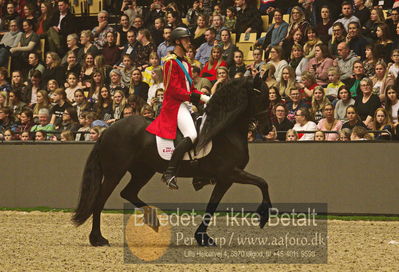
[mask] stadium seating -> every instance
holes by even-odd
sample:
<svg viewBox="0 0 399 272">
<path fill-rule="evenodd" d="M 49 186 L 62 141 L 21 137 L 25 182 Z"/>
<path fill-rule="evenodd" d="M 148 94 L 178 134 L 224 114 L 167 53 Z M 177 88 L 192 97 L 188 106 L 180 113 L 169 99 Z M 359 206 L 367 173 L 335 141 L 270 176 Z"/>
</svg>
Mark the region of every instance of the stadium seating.
<svg viewBox="0 0 399 272">
<path fill-rule="evenodd" d="M 75 16 L 81 16 L 85 14 L 85 2 L 82 0 L 78 0 L 77 4 L 72 4 L 72 14 L 73 12 Z"/>
<path fill-rule="evenodd" d="M 88 5 L 87 1 L 85 1 L 86 4 L 88 8 L 88 12 L 89 16 L 97 16 L 100 11 L 103 10 L 103 0 L 94 0 L 96 1 L 92 1 L 92 5 Z"/>
<path fill-rule="evenodd" d="M 257 34 L 256 33 L 252 33 L 246 34 L 247 33 L 242 33 L 240 36 L 239 42 L 242 43 L 250 43 L 252 44 L 256 42 L 256 38 Z"/>
<path fill-rule="evenodd" d="M 251 50 L 247 52 L 246 57 L 244 60 L 245 61 L 253 61 L 254 59 L 253 54 L 253 50 Z"/>
<path fill-rule="evenodd" d="M 78 0 L 77 4 L 75 6 L 73 3 L 72 7 L 72 11 L 75 15 L 76 16 L 81 16 L 86 15 L 93 16 L 97 16 L 100 11 L 103 10 L 103 0 L 98 0 L 92 1 L 92 3 L 93 4 L 89 5 L 87 0 Z"/>
<path fill-rule="evenodd" d="M 244 56 L 244 60 L 246 60 L 250 59 L 250 53 L 253 49 L 253 43 L 242 42 L 238 42 L 237 44 L 236 42 L 236 46 L 243 52 Z"/>
<path fill-rule="evenodd" d="M 236 44 L 236 33 L 231 33 L 231 40 L 233 44 Z"/>
<path fill-rule="evenodd" d="M 45 58 L 45 48 L 46 42 L 45 38 L 41 38 L 40 41 L 40 48 L 38 53 L 41 55 L 42 60 L 46 59 Z"/>
<path fill-rule="evenodd" d="M 12 58 L 13 57 L 9 56 L 8 63 L 8 71 L 10 75 L 11 73 L 11 68 L 12 62 Z"/>
<path fill-rule="evenodd" d="M 267 15 L 263 15 L 262 17 L 261 15 L 263 26 L 263 31 L 267 31 L 269 24 L 269 16 Z"/>
</svg>

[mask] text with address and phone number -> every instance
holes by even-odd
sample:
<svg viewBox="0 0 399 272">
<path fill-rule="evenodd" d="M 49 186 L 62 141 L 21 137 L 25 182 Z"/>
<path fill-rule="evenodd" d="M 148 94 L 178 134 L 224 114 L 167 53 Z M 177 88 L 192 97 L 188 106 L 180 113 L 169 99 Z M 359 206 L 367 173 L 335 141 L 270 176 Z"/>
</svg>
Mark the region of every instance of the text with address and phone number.
<svg viewBox="0 0 399 272">
<path fill-rule="evenodd" d="M 129 263 L 253 263 L 311 263 L 318 264 L 327 263 L 327 251 L 328 247 L 327 234 L 327 220 L 323 219 L 327 214 L 327 203 L 278 203 L 268 210 L 269 220 L 262 230 L 259 226 L 260 216 L 256 212 L 257 206 L 251 203 L 221 204 L 209 223 L 206 234 L 199 232 L 199 236 L 205 239 L 208 235 L 213 238 L 213 245 L 209 247 L 202 247 L 198 245 L 194 235 L 204 216 L 205 204 L 193 203 L 175 204 L 171 203 L 151 204 L 149 209 L 138 209 L 126 203 L 124 218 L 125 237 L 124 244 L 124 262 Z M 158 227 L 150 227 L 155 219 Z M 148 210 L 152 212 L 148 218 Z"/>
</svg>

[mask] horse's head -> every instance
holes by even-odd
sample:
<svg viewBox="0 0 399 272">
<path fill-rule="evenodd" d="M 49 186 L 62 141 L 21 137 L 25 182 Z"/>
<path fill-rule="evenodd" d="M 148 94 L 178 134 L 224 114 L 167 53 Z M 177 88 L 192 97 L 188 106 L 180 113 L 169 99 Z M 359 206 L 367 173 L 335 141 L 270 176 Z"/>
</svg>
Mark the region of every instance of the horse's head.
<svg viewBox="0 0 399 272">
<path fill-rule="evenodd" d="M 202 147 L 214 137 L 228 127 L 232 126 L 236 128 L 243 129 L 245 125 L 248 130 L 248 118 L 257 120 L 257 129 L 261 135 L 266 135 L 270 129 L 270 124 L 267 112 L 269 103 L 267 86 L 263 83 L 261 79 L 253 79 L 241 78 L 235 79 L 229 81 L 220 88 L 216 92 L 212 97 L 207 105 L 206 109 L 207 117 L 199 138 L 198 148 Z"/>
<path fill-rule="evenodd" d="M 248 90 L 249 94 L 248 104 L 250 116 L 251 119 L 256 122 L 256 128 L 258 132 L 262 135 L 268 134 L 272 127 L 269 113 L 269 98 L 268 89 L 267 85 L 263 82 L 259 76 L 256 76 L 253 81 L 253 88 Z"/>
</svg>

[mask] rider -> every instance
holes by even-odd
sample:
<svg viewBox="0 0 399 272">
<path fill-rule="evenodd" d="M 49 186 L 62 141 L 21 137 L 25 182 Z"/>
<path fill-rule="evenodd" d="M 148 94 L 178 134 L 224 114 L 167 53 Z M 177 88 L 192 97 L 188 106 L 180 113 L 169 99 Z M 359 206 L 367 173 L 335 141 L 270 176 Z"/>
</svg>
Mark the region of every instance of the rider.
<svg viewBox="0 0 399 272">
<path fill-rule="evenodd" d="M 196 129 L 187 104 L 183 102 L 189 101 L 195 104 L 201 101 L 207 103 L 210 98 L 195 89 L 192 81 L 191 68 L 190 64 L 185 58 L 186 52 L 190 49 L 191 45 L 190 37 L 191 35 L 188 29 L 182 27 L 178 27 L 171 32 L 171 41 L 175 46 L 175 50 L 165 57 L 164 68 L 164 83 L 165 89 L 164 98 L 160 114 L 147 128 L 147 131 L 160 137 L 168 139 L 175 139 L 177 127 L 185 137 L 175 148 L 168 166 L 162 177 L 162 181 L 167 184 L 170 189 L 178 189 L 176 177 L 178 167 L 185 153 L 189 151 L 193 146 L 193 144 L 197 137 Z"/>
</svg>

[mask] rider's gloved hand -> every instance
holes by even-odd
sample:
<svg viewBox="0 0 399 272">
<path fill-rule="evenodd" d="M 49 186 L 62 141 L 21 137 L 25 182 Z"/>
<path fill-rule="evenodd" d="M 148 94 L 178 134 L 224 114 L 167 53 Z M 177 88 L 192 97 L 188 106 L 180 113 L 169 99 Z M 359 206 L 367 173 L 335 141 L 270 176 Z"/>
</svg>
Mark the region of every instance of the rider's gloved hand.
<svg viewBox="0 0 399 272">
<path fill-rule="evenodd" d="M 199 103 L 201 101 L 205 103 L 209 103 L 208 102 L 210 98 L 209 96 L 197 93 L 194 93 L 194 92 L 190 94 L 190 102 L 195 105 Z"/>
<path fill-rule="evenodd" d="M 205 95 L 201 94 L 200 97 L 200 101 L 204 102 L 206 104 L 209 102 L 210 98 L 210 96 Z"/>
<path fill-rule="evenodd" d="M 193 92 L 190 95 L 190 102 L 195 105 L 196 104 L 198 104 L 200 100 L 201 96 L 201 94 Z"/>
</svg>

